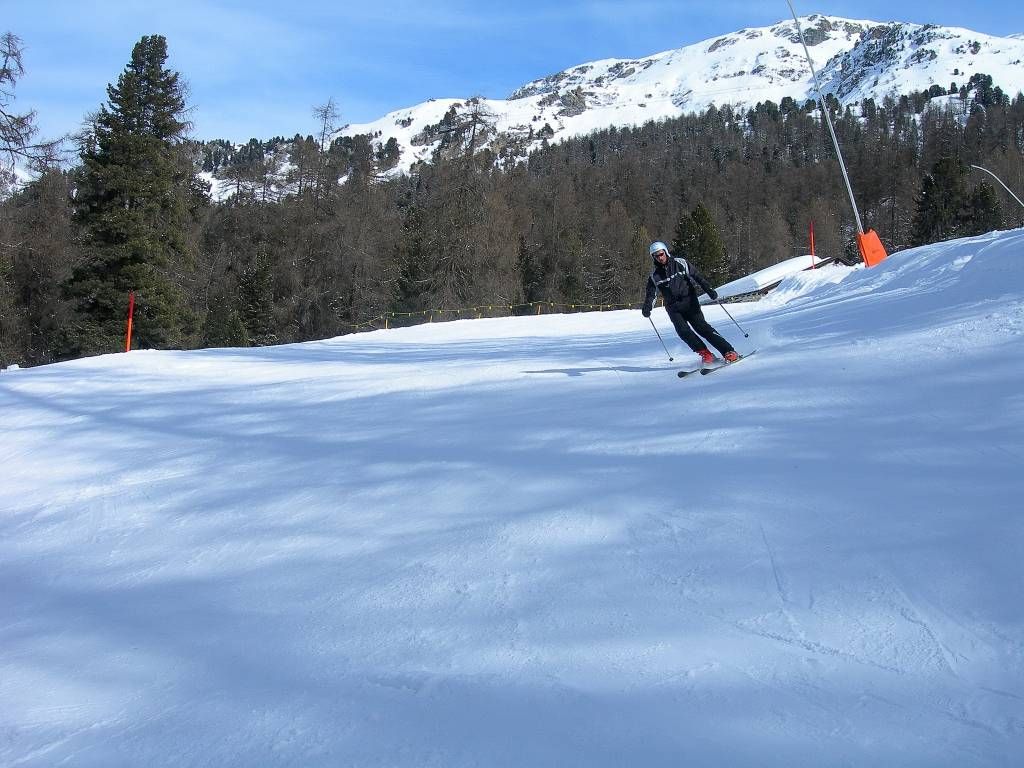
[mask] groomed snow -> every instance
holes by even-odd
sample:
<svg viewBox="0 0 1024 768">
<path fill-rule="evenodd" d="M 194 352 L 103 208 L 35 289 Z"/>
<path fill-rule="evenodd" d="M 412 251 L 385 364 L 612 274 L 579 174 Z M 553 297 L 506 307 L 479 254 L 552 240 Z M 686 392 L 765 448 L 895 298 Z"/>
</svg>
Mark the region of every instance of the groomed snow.
<svg viewBox="0 0 1024 768">
<path fill-rule="evenodd" d="M 1024 229 L 903 252 L 871 270 L 830 267 L 789 277 L 765 301 L 729 306 L 749 340 L 714 306 L 706 314 L 739 348 L 759 354 L 711 376 L 678 380 L 675 369 L 691 365 L 660 308 L 654 317 L 677 359 L 671 364 L 639 311 L 451 322 L 274 348 L 120 354 L 0 374 L 0 766 L 773 766 L 824 765 L 1016 766 L 1024 764 L 1024 389 Z"/>
</svg>

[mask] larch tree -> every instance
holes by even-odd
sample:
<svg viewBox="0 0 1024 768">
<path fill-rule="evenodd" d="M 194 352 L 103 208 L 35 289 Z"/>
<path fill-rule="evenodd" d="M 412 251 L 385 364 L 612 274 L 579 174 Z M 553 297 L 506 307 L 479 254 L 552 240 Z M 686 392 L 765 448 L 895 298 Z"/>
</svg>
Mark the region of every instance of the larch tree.
<svg viewBox="0 0 1024 768">
<path fill-rule="evenodd" d="M 10 182 L 14 179 L 13 169 L 16 162 L 21 161 L 27 166 L 38 170 L 54 165 L 59 147 L 60 141 L 37 141 L 38 128 L 35 122 L 36 113 L 32 110 L 20 114 L 14 110 L 15 93 L 17 82 L 25 72 L 22 59 L 23 47 L 22 40 L 11 32 L 0 35 L 0 162 L 0 182 Z"/>
</svg>

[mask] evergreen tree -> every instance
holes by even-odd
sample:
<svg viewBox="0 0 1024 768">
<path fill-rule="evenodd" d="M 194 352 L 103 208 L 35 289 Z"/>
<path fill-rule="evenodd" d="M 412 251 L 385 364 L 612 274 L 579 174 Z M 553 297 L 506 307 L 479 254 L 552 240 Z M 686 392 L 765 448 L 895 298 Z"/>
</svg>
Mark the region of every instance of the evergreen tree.
<svg viewBox="0 0 1024 768">
<path fill-rule="evenodd" d="M 383 172 L 392 169 L 398 164 L 401 154 L 401 150 L 395 137 L 390 137 L 384 145 L 380 149 L 378 153 L 378 161 Z"/>
<path fill-rule="evenodd" d="M 213 302 L 205 320 L 203 334 L 205 347 L 240 347 L 249 346 L 249 339 L 244 325 L 238 311 L 233 306 L 229 297 L 222 295 Z"/>
<path fill-rule="evenodd" d="M 684 212 L 677 224 L 671 246 L 671 252 L 675 256 L 691 257 L 689 252 L 696 240 L 696 231 L 692 215 L 693 214 Z"/>
<path fill-rule="evenodd" d="M 428 307 L 428 297 L 430 277 L 426 262 L 426 251 L 424 243 L 426 237 L 423 211 L 414 205 L 408 212 L 402 226 L 402 235 L 398 258 L 399 274 L 394 305 L 394 311 L 402 313 L 424 312 Z"/>
<path fill-rule="evenodd" d="M 82 355 L 118 350 L 123 334 L 128 291 L 136 293 L 135 342 L 140 347 L 176 347 L 189 345 L 196 321 L 188 305 L 183 285 L 195 254 L 188 237 L 203 197 L 184 143 L 189 124 L 185 120 L 185 87 L 178 74 L 163 67 L 167 57 L 166 40 L 161 36 L 145 36 L 134 47 L 130 62 L 114 86 L 107 86 L 108 101 L 94 117 L 91 132 L 83 140 L 76 203 L 76 218 L 80 226 L 88 260 L 72 274 L 67 291 L 76 302 L 80 320 L 69 341 L 69 352 Z"/>
<path fill-rule="evenodd" d="M 1002 210 L 995 189 L 986 182 L 982 181 L 970 194 L 963 211 L 963 236 L 983 234 L 1000 229 L 1003 225 L 1003 219 Z"/>
<path fill-rule="evenodd" d="M 707 279 L 713 285 L 722 285 L 729 280 L 729 266 L 722 240 L 717 227 L 706 206 L 702 202 L 697 204 L 692 213 L 681 218 L 672 247 L 674 254 L 683 256 L 695 266 Z"/>
<path fill-rule="evenodd" d="M 925 176 L 920 195 L 916 201 L 916 209 L 913 225 L 912 241 L 914 245 L 922 245 L 954 238 L 959 236 L 962 228 L 963 216 L 962 211 L 965 201 L 965 170 L 960 160 L 952 157 L 942 157 L 935 162 L 930 173 Z"/>
<path fill-rule="evenodd" d="M 266 346 L 276 342 L 273 289 L 273 269 L 270 257 L 258 252 L 250 263 L 243 268 L 238 282 L 238 314 L 245 332 L 244 336 L 246 343 L 255 346 Z"/>
</svg>

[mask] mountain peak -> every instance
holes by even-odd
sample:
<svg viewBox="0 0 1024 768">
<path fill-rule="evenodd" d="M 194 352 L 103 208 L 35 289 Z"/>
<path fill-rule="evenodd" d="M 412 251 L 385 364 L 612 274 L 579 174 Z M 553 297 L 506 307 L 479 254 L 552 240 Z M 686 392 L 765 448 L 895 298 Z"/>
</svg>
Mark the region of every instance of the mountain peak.
<svg viewBox="0 0 1024 768">
<path fill-rule="evenodd" d="M 466 145 L 451 147 L 460 122 L 478 122 L 482 112 L 494 150 L 521 158 L 547 141 L 556 141 L 613 126 L 635 125 L 729 104 L 741 109 L 769 100 L 778 103 L 788 96 L 799 102 L 815 97 L 811 73 L 793 21 L 785 20 L 768 27 L 743 29 L 682 47 L 631 59 L 606 59 L 582 63 L 524 84 L 504 99 L 439 99 L 390 113 L 375 122 L 345 126 L 338 135 L 370 135 L 375 146 L 382 146 L 393 137 L 401 149 L 400 161 L 390 172 L 409 171 L 416 162 L 429 161 L 437 150 L 466 151 Z M 845 104 L 926 90 L 935 84 L 965 83 L 975 73 L 988 73 L 1005 90 L 1013 92 L 1024 87 L 1024 35 L 996 37 L 959 28 L 896 22 L 879 22 L 813 14 L 799 19 L 823 89 Z"/>
</svg>

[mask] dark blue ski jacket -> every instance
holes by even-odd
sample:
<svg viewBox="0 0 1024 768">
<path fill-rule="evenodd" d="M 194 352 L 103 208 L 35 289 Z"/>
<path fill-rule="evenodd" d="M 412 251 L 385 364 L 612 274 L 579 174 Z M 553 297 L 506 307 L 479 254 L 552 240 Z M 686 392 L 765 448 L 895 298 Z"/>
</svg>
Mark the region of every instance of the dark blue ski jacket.
<svg viewBox="0 0 1024 768">
<path fill-rule="evenodd" d="M 703 292 L 711 294 L 712 288 L 700 272 L 681 257 L 670 257 L 664 265 L 658 265 L 651 274 L 647 282 L 643 311 L 645 316 L 650 314 L 658 292 L 660 292 L 666 309 L 674 306 L 680 309 L 691 301 L 696 303 L 699 295 Z"/>
</svg>

